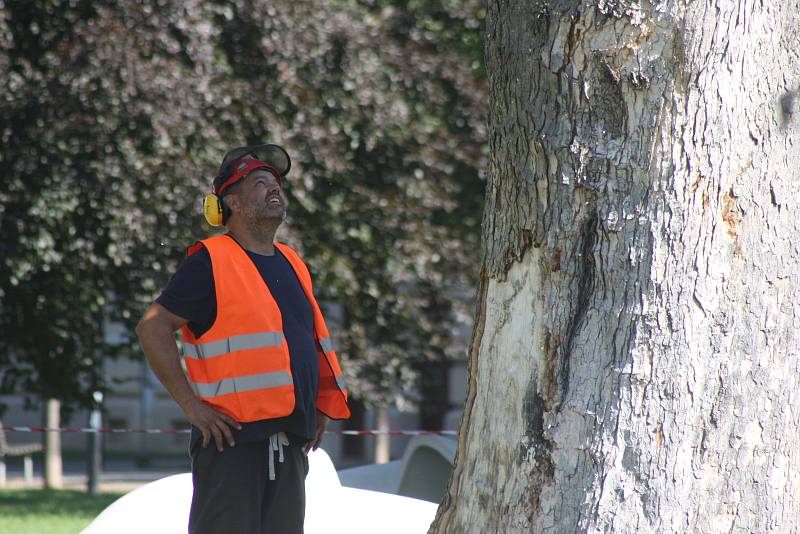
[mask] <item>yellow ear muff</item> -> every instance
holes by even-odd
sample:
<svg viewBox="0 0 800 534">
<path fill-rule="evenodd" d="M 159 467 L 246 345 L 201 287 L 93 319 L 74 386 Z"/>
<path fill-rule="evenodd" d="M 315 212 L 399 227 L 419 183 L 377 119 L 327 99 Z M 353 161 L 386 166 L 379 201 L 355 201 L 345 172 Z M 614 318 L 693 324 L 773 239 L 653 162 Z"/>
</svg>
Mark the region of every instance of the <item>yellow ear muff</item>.
<svg viewBox="0 0 800 534">
<path fill-rule="evenodd" d="M 218 196 L 212 193 L 207 195 L 204 199 L 203 206 L 204 215 L 207 222 L 212 226 L 221 226 L 223 223 L 223 211 L 220 199 Z"/>
</svg>

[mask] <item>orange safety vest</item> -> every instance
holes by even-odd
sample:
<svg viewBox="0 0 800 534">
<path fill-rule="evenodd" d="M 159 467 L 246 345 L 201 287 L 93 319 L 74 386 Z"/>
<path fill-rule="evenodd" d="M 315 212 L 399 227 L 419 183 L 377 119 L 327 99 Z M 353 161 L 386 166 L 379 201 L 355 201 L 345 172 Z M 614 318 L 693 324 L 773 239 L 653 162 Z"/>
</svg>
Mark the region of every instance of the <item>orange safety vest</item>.
<svg viewBox="0 0 800 534">
<path fill-rule="evenodd" d="M 217 316 L 210 329 L 197 338 L 186 325 L 182 328 L 183 344 L 182 351 L 190 385 L 198 397 L 242 423 L 287 416 L 294 411 L 295 399 L 288 346 L 284 336 L 280 310 L 254 263 L 241 246 L 231 236 L 221 235 L 201 241 L 188 250 L 189 256 L 204 246 L 210 254 L 217 304 Z M 312 291 L 312 282 L 308 269 L 295 251 L 286 245 L 274 243 L 292 266 L 312 307 L 314 316 L 314 335 L 317 343 L 320 373 L 316 405 L 321 412 L 333 419 L 345 419 L 351 415 L 347 405 L 347 393 L 339 364 L 323 317 Z"/>
</svg>

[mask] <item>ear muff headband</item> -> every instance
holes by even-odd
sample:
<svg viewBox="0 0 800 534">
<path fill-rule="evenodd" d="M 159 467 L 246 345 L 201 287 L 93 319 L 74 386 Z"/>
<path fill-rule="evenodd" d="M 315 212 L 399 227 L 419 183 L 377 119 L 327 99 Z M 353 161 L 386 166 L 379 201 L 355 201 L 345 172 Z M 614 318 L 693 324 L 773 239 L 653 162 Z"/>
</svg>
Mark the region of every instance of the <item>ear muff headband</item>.
<svg viewBox="0 0 800 534">
<path fill-rule="evenodd" d="M 271 165 L 252 157 L 248 156 L 236 162 L 233 166 L 233 171 L 230 177 L 223 179 L 213 192 L 219 196 L 223 196 L 224 191 L 252 172 L 258 169 L 266 169 L 275 175 L 280 185 L 282 185 L 283 179 L 282 175 Z"/>
</svg>

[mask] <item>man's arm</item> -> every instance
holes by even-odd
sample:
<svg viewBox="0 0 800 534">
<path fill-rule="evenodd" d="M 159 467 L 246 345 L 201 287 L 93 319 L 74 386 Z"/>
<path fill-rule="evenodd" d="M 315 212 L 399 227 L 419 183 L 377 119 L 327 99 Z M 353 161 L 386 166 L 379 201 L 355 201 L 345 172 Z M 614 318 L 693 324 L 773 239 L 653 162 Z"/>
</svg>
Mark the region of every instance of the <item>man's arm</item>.
<svg viewBox="0 0 800 534">
<path fill-rule="evenodd" d="M 188 383 L 180 364 L 180 357 L 175 339 L 175 332 L 189 321 L 172 313 L 158 303 L 154 303 L 146 312 L 135 329 L 146 358 L 153 371 L 184 412 L 189 422 L 200 430 L 203 436 L 203 447 L 207 446 L 212 435 L 219 451 L 223 451 L 223 436 L 230 446 L 235 446 L 230 427 L 241 429 L 237 422 L 227 415 L 217 411 L 196 397 Z"/>
<path fill-rule="evenodd" d="M 312 450 L 317 450 L 322 442 L 328 421 L 328 417 L 318 410 L 316 412 L 316 428 L 314 440 L 308 442 L 304 448 L 304 452 L 307 454 Z"/>
</svg>

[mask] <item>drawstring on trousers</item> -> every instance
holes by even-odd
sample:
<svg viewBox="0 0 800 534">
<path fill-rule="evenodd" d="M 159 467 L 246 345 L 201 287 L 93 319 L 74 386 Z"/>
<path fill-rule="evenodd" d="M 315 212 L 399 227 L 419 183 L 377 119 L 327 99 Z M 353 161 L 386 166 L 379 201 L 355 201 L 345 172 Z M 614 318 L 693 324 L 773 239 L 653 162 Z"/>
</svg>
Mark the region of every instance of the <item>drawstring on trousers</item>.
<svg viewBox="0 0 800 534">
<path fill-rule="evenodd" d="M 283 446 L 289 446 L 289 442 L 288 438 L 284 432 L 278 432 L 270 436 L 268 442 L 268 453 L 269 457 L 268 462 L 268 466 L 269 480 L 275 480 L 275 472 L 274 455 L 277 450 L 279 463 L 284 463 L 284 457 Z"/>
</svg>

